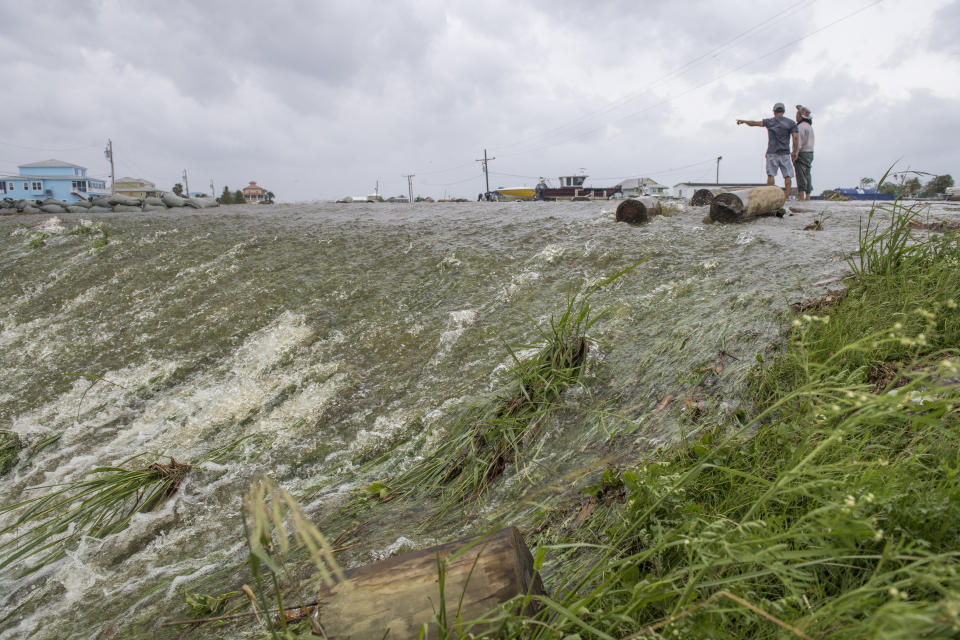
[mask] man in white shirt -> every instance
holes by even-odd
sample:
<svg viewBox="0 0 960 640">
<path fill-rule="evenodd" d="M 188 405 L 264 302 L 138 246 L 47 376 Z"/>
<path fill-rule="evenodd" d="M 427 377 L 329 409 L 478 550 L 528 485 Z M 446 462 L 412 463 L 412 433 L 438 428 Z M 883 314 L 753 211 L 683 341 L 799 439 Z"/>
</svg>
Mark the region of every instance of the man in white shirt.
<svg viewBox="0 0 960 640">
<path fill-rule="evenodd" d="M 809 200 L 812 189 L 811 171 L 814 153 L 814 133 L 812 127 L 812 114 L 808 108 L 798 103 L 796 117 L 798 136 L 798 153 L 794 160 L 797 180 L 798 193 L 797 200 Z"/>
</svg>

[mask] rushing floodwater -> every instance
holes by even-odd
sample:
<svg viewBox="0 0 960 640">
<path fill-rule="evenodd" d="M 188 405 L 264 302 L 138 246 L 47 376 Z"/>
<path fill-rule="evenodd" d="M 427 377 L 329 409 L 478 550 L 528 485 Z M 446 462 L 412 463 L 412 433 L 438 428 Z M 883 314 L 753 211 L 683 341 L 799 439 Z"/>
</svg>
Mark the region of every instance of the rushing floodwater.
<svg viewBox="0 0 960 640">
<path fill-rule="evenodd" d="M 70 234 L 84 215 L 0 217 L 0 429 L 14 429 L 27 444 L 61 432 L 59 441 L 22 460 L 0 483 L 4 504 L 16 501 L 28 487 L 81 479 L 90 470 L 147 451 L 188 461 L 244 435 L 260 434 L 226 461 L 194 469 L 177 495 L 156 512 L 137 517 L 130 528 L 103 541 L 90 539 L 67 557 L 25 579 L 0 578 L 0 638 L 173 637 L 156 623 L 184 615 L 183 590 L 206 590 L 204 581 L 244 559 L 240 498 L 257 474 L 268 474 L 294 493 L 318 523 L 355 488 L 395 472 L 427 452 L 411 444 L 416 436 L 441 437 L 458 411 L 497 388 L 497 377 L 511 363 L 506 344 L 535 342 L 537 325 L 563 310 L 568 297 L 645 257 L 648 261 L 595 295 L 593 303 L 608 313 L 590 332 L 595 339 L 583 388 L 568 391 L 570 410 L 552 420 L 530 451 L 526 478 L 502 478 L 501 501 L 517 483 L 542 484 L 615 455 L 635 456 L 679 435 L 687 395 L 716 413 L 733 411 L 755 358 L 781 335 L 788 303 L 824 294 L 847 269 L 844 256 L 856 247 L 859 219 L 868 207 L 845 204 L 804 203 L 807 212 L 727 226 L 702 224 L 706 208 L 691 208 L 641 227 L 614 223 L 611 203 L 289 205 L 94 217 L 110 234 L 106 248 L 93 246 L 100 233 Z M 420 544 L 461 534 L 471 526 L 423 534 L 412 517 L 371 526 L 351 563 L 366 562 L 399 541 Z M 801 230 L 827 208 L 824 232 Z M 359 469 L 389 450 L 397 452 L 381 467 Z M 719 363 L 723 371 L 704 380 L 701 368 Z M 240 586 L 223 577 L 219 591 Z"/>
</svg>

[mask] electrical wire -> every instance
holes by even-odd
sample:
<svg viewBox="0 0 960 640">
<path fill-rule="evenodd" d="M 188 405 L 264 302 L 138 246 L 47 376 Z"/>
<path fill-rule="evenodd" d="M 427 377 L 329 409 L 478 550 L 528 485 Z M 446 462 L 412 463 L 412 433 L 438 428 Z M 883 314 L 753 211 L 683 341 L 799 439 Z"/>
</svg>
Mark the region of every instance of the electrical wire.
<svg viewBox="0 0 960 640">
<path fill-rule="evenodd" d="M 733 68 L 705 82 L 695 86 L 678 94 L 672 95 L 644 108 L 626 115 L 611 122 L 620 123 L 632 119 L 655 108 L 660 107 L 684 96 L 708 86 L 742 69 L 774 55 L 833 26 L 869 9 L 883 2 L 883 0 L 875 0 L 863 7 L 839 18 L 828 24 L 763 54 L 743 64 Z M 606 123 L 575 135 L 555 142 L 509 154 L 504 157 L 513 157 L 540 151 L 589 136 L 605 128 L 610 123 Z"/>
<path fill-rule="evenodd" d="M 66 151 L 73 151 L 92 148 L 99 148 L 99 145 L 87 145 L 74 147 L 58 148 L 52 148 L 29 146 L 21 145 L 0 140 L 0 145 L 21 149 L 35 151 L 57 152 Z"/>
<path fill-rule="evenodd" d="M 536 135 L 520 141 L 498 147 L 498 149 L 508 149 L 524 145 L 542 138 L 548 137 L 570 128 L 583 121 L 593 118 L 597 115 L 611 111 L 650 92 L 653 87 L 672 77 L 680 75 L 695 64 L 708 57 L 715 57 L 749 34 L 770 23 L 784 19 L 791 13 L 814 4 L 818 0 L 801 0 L 766 19 L 752 26 L 715 48 L 708 51 L 661 76 L 648 84 L 642 89 L 624 95 L 601 108 L 578 117 L 568 122 Z"/>
</svg>

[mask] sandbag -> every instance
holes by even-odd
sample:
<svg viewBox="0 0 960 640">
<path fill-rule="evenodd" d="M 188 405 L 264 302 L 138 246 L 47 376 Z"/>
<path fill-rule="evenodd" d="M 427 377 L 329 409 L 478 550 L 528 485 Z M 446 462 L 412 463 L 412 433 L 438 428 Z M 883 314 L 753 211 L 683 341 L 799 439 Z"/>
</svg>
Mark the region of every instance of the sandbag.
<svg viewBox="0 0 960 640">
<path fill-rule="evenodd" d="M 154 196 L 148 196 L 143 200 L 144 205 L 162 206 L 166 207 L 166 206 L 162 199 L 158 197 Z"/>
<path fill-rule="evenodd" d="M 171 193 L 164 193 L 161 197 L 162 202 L 169 207 L 184 207 L 187 201 L 183 198 Z"/>
<path fill-rule="evenodd" d="M 67 208 L 58 204 L 44 204 L 40 206 L 40 210 L 46 213 L 63 213 L 67 212 Z"/>
<path fill-rule="evenodd" d="M 91 207 L 99 207 L 111 209 L 112 207 L 111 203 L 109 202 L 109 198 L 105 197 L 98 197 L 91 200 Z"/>
<path fill-rule="evenodd" d="M 114 205 L 112 210 L 115 212 L 140 212 L 143 210 L 138 206 L 128 205 L 122 204 Z"/>
<path fill-rule="evenodd" d="M 161 203 L 162 204 L 144 204 L 141 211 L 165 211 L 169 208 L 167 206 Z"/>
<path fill-rule="evenodd" d="M 112 205 L 116 206 L 117 205 L 134 206 L 138 207 L 141 205 L 141 201 L 137 198 L 120 194 L 114 194 L 108 198 L 108 202 Z"/>
<path fill-rule="evenodd" d="M 109 207 L 96 206 L 92 206 L 91 208 L 87 210 L 90 213 L 109 213 L 113 211 L 113 209 Z"/>
<path fill-rule="evenodd" d="M 19 211 L 15 208 L 9 207 L 0 207 L 0 215 L 13 214 L 19 213 L 17 212 Z"/>
<path fill-rule="evenodd" d="M 85 213 L 89 212 L 90 208 L 88 207 L 84 207 L 75 205 L 71 205 L 67 207 L 67 211 L 71 213 Z"/>
<path fill-rule="evenodd" d="M 41 213 L 41 210 L 39 208 L 32 206 L 27 206 L 22 209 L 21 210 L 22 213 L 27 214 L 32 214 Z"/>
<path fill-rule="evenodd" d="M 203 197 L 205 198 L 190 198 L 186 199 L 186 206 L 199 209 L 219 206 L 219 203 L 215 199 Z"/>
<path fill-rule="evenodd" d="M 75 201 L 77 202 L 68 203 L 68 206 L 73 206 L 85 208 L 89 208 L 91 205 L 90 201 L 82 200 Z"/>
</svg>

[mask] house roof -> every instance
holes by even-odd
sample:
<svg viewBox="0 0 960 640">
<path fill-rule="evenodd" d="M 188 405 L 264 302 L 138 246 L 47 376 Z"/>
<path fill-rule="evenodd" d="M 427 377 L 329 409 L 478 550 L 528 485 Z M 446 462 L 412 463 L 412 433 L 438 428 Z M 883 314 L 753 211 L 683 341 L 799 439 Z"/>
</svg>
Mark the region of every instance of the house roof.
<svg viewBox="0 0 960 640">
<path fill-rule="evenodd" d="M 54 159 L 50 159 L 43 161 L 18 165 L 18 167 L 25 167 L 29 168 L 42 167 L 59 167 L 82 168 L 86 168 L 79 165 L 74 164 Z"/>
<path fill-rule="evenodd" d="M 115 178 L 114 184 L 128 183 L 132 183 L 136 185 L 143 186 L 155 186 L 155 183 L 142 178 L 126 177 Z"/>
</svg>

